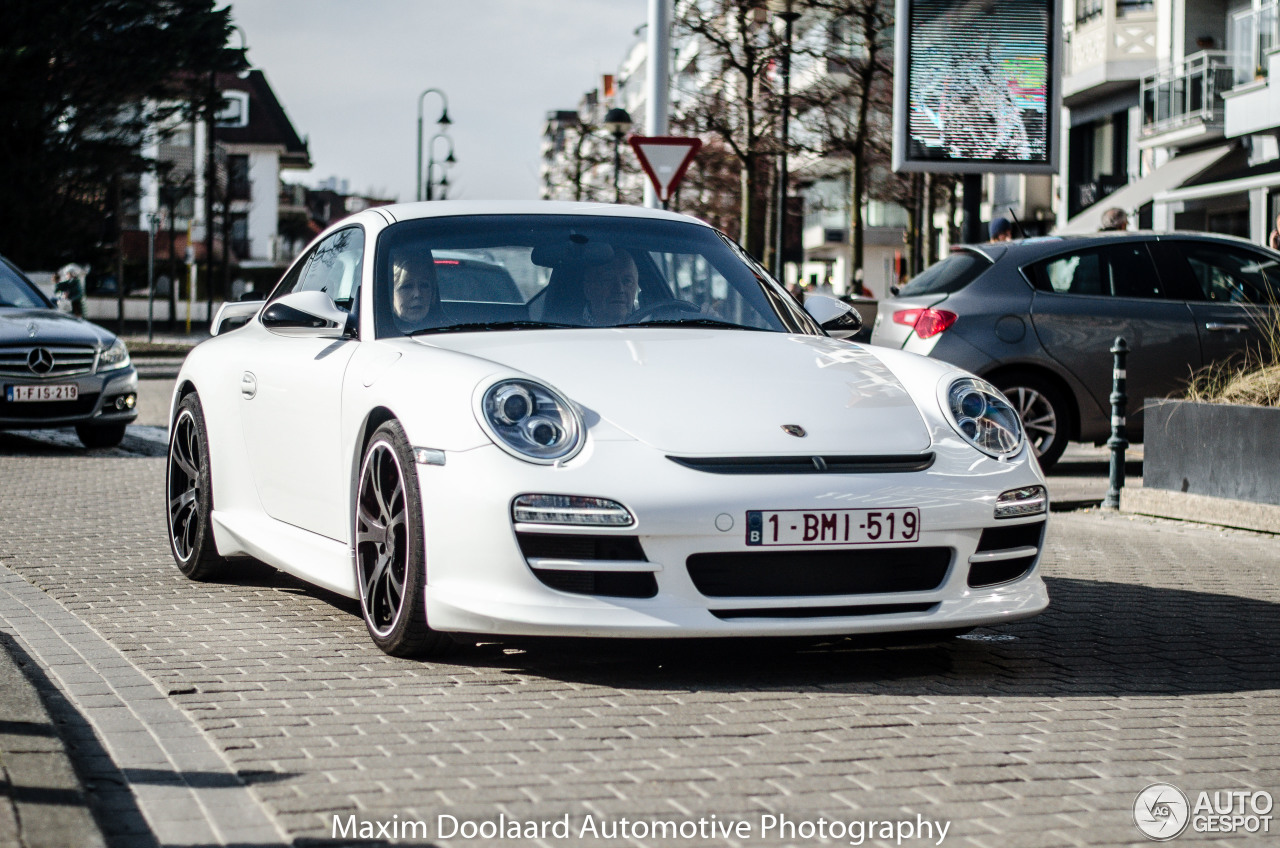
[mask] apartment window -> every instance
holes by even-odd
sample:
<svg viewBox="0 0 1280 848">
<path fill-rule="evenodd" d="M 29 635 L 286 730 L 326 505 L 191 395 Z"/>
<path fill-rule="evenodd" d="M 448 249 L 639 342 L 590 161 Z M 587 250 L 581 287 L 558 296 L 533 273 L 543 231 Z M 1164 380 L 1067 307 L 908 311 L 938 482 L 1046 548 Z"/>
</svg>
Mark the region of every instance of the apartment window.
<svg viewBox="0 0 1280 848">
<path fill-rule="evenodd" d="M 220 128 L 232 128 L 247 127 L 249 120 L 249 92 L 237 91 L 222 91 L 223 106 L 215 115 L 216 125 Z"/>
<path fill-rule="evenodd" d="M 1154 4 L 1153 0 L 1117 0 L 1117 13 L 1120 18 L 1130 14 L 1146 12 L 1151 12 L 1154 8 Z"/>
<path fill-rule="evenodd" d="M 1103 0 L 1076 0 L 1076 15 L 1075 19 L 1077 26 L 1103 14 Z"/>
<path fill-rule="evenodd" d="M 250 243 L 248 221 L 248 216 L 244 214 L 233 214 L 230 219 L 230 238 L 231 248 L 238 259 L 242 261 L 250 258 Z"/>
<path fill-rule="evenodd" d="M 249 159 L 247 155 L 232 154 L 227 157 L 228 179 L 228 192 L 230 200 L 251 200 L 251 189 Z"/>
</svg>

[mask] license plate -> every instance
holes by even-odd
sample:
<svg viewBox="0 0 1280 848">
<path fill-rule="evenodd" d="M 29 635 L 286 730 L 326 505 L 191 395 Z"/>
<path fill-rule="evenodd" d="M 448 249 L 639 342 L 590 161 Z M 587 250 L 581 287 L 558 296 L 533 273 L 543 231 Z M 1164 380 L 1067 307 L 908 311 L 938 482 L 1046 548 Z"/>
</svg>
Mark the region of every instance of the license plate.
<svg viewBox="0 0 1280 848">
<path fill-rule="evenodd" d="M 840 545 L 906 543 L 918 541 L 921 530 L 919 508 L 888 508 L 884 509 L 853 509 L 822 511 L 797 510 L 747 511 L 747 544 L 755 546 L 790 545 Z"/>
<path fill-rule="evenodd" d="M 60 384 L 56 385 L 23 385 L 17 386 L 11 385 L 6 387 L 6 398 L 8 402 L 35 402 L 72 401 L 78 399 L 78 386 L 74 384 Z"/>
</svg>

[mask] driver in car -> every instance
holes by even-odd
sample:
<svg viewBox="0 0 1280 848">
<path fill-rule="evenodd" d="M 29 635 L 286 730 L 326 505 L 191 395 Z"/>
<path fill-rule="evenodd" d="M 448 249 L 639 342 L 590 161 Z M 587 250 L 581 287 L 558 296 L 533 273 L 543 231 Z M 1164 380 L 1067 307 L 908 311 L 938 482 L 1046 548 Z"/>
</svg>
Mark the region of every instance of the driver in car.
<svg viewBox="0 0 1280 848">
<path fill-rule="evenodd" d="M 635 308 L 639 285 L 639 276 L 636 264 L 630 253 L 621 249 L 615 249 L 613 258 L 606 263 L 586 269 L 583 280 L 586 303 L 584 311 L 584 321 L 591 326 L 613 326 L 623 322 Z"/>
<path fill-rule="evenodd" d="M 429 252 L 403 255 L 394 260 L 392 278 L 392 303 L 397 326 L 402 332 L 409 333 L 426 328 L 429 314 L 439 310 L 439 296 L 434 259 Z"/>
</svg>

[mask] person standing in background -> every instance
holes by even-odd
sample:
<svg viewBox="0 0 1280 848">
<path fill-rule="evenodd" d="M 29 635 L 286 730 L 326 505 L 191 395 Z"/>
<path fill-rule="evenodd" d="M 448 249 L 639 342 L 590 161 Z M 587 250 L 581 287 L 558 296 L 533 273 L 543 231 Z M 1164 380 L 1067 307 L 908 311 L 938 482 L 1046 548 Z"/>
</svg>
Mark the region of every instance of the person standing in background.
<svg viewBox="0 0 1280 848">
<path fill-rule="evenodd" d="M 55 292 L 63 294 L 70 301 L 72 314 L 84 318 L 85 284 L 86 269 L 71 262 L 64 266 L 54 274 Z"/>
<path fill-rule="evenodd" d="M 1123 231 L 1127 230 L 1128 222 L 1128 217 L 1125 211 L 1118 207 L 1110 207 L 1102 213 L 1100 231 Z"/>
<path fill-rule="evenodd" d="M 1269 235 L 1268 242 L 1269 247 L 1273 250 L 1280 251 L 1280 215 L 1277 215 L 1275 226 Z"/>
</svg>

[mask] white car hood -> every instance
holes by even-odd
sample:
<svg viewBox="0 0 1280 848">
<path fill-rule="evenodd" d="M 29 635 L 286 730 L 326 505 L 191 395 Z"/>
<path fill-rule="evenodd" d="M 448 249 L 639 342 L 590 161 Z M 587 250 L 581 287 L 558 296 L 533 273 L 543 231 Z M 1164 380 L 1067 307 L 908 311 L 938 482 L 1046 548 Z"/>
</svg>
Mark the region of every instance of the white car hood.
<svg viewBox="0 0 1280 848">
<path fill-rule="evenodd" d="M 649 328 L 557 331 L 516 331 L 427 335 L 417 339 L 424 344 L 490 360 L 541 379 L 584 408 L 588 427 L 594 415 L 661 451 L 685 455 L 855 454 L 864 455 L 920 452 L 931 446 L 929 432 L 909 393 L 877 356 L 863 347 L 819 337 L 743 331 Z M 800 439 L 785 432 L 782 425 L 799 425 L 807 434 Z"/>
</svg>

